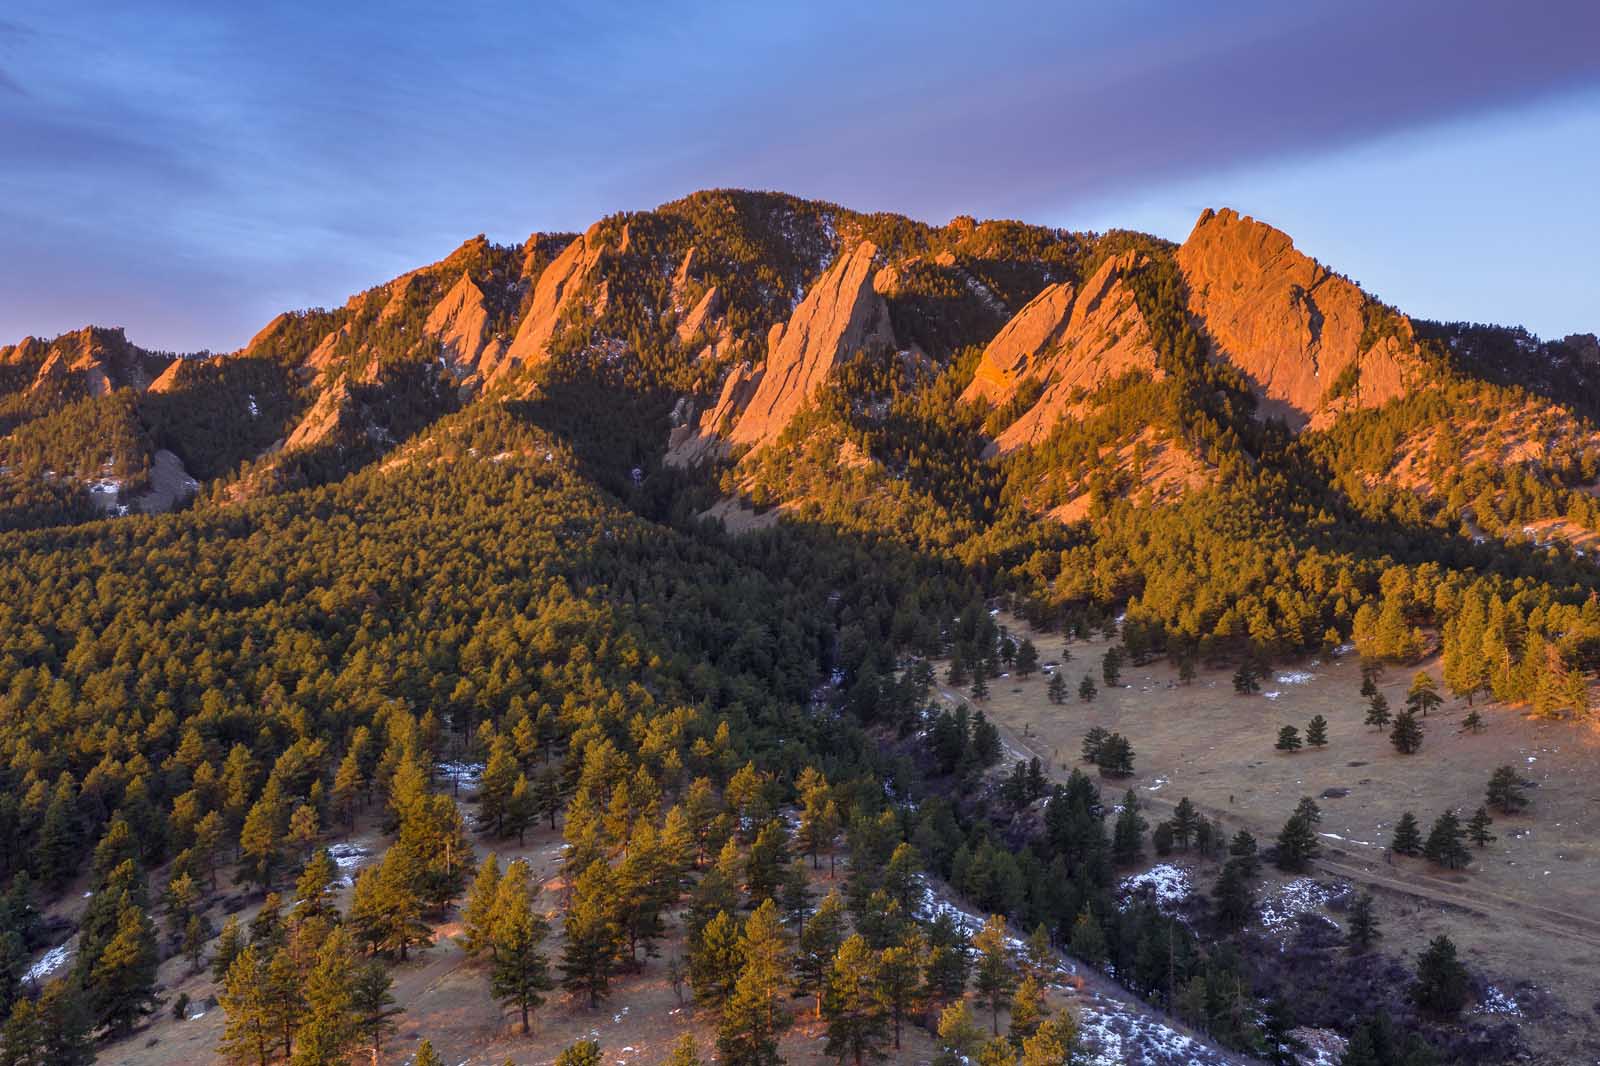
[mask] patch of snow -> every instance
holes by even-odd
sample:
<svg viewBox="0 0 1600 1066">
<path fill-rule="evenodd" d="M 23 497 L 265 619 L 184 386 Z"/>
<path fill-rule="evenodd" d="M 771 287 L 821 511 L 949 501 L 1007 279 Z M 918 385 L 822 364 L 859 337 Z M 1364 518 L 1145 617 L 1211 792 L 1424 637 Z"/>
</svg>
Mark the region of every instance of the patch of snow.
<svg viewBox="0 0 1600 1066">
<path fill-rule="evenodd" d="M 1490 985 L 1486 990 L 1475 1013 L 1503 1015 L 1513 1017 L 1522 1017 L 1523 1013 L 1515 998 L 1504 993 L 1494 985 Z"/>
<path fill-rule="evenodd" d="M 1308 683 L 1314 679 L 1315 675 L 1309 672 L 1295 671 L 1277 675 L 1276 682 L 1281 685 L 1298 685 Z"/>
<path fill-rule="evenodd" d="M 1275 690 L 1262 693 L 1265 699 L 1275 700 L 1281 697 L 1282 693 L 1279 691 Z"/>
<path fill-rule="evenodd" d="M 1086 1055 L 1078 1060 L 1093 1066 L 1220 1066 L 1230 1061 L 1227 1057 L 1153 1017 L 1139 1013 L 1128 1005 L 1104 997 L 1096 993 L 1079 1002 L 1077 1013 Z"/>
<path fill-rule="evenodd" d="M 1158 776 L 1149 784 L 1143 787 L 1148 791 L 1158 791 L 1170 782 L 1166 776 Z"/>
<path fill-rule="evenodd" d="M 40 983 L 64 965 L 71 955 L 66 943 L 51 949 L 25 971 L 23 978 L 24 982 Z"/>
<path fill-rule="evenodd" d="M 1341 657 L 1347 655 L 1356 650 L 1354 643 L 1345 643 L 1334 648 L 1332 654 L 1336 657 Z"/>
<path fill-rule="evenodd" d="M 249 414 L 253 417 L 258 417 L 260 412 L 256 398 L 252 393 L 247 398 L 247 407 Z"/>
<path fill-rule="evenodd" d="M 1182 903 L 1192 894 L 1193 888 L 1188 871 L 1172 864 L 1162 863 L 1152 867 L 1148 870 L 1123 879 L 1119 886 L 1125 897 L 1149 889 L 1157 906 L 1163 909 L 1170 909 Z"/>
<path fill-rule="evenodd" d="M 1259 909 L 1261 924 L 1272 932 L 1283 932 L 1296 921 L 1301 914 L 1311 913 L 1326 905 L 1335 893 L 1326 886 L 1310 878 L 1299 878 L 1279 888 L 1277 893 L 1262 902 Z"/>
<path fill-rule="evenodd" d="M 478 785 L 485 767 L 484 763 L 452 762 L 441 762 L 438 766 L 439 772 L 452 781 L 459 785 L 474 788 Z"/>
</svg>

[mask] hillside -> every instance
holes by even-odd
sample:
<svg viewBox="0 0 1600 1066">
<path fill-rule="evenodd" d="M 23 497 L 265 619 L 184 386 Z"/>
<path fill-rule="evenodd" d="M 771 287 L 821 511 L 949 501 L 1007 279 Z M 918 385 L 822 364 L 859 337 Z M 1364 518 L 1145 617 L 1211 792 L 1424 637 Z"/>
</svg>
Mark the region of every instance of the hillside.
<svg viewBox="0 0 1600 1066">
<path fill-rule="evenodd" d="M 1139 816 L 1131 769 L 1090 745 L 1029 764 L 1025 729 L 1039 709 L 1012 697 L 1049 692 L 1049 735 L 1075 731 L 1067 700 L 1093 707 L 1177 767 L 1195 744 L 1155 740 L 1191 703 L 1253 737 L 1260 678 L 1358 653 L 1374 693 L 1421 670 L 1451 716 L 1478 701 L 1579 738 L 1600 658 L 1600 575 L 1587 555 L 1600 535 L 1600 353 L 1590 336 L 1543 343 L 1513 329 L 1411 321 L 1248 216 L 1207 210 L 1184 242 L 959 218 L 941 226 L 777 194 L 718 190 L 509 246 L 482 238 L 335 307 L 282 313 L 236 353 L 160 354 L 98 327 L 0 350 L 0 1005 L 46 1061 L 82 1062 L 90 1036 L 106 1060 L 149 1066 L 178 1048 L 250 1062 L 349 1057 L 358 1013 L 377 1060 L 401 1061 L 431 1032 L 453 1061 L 546 1061 L 588 1031 L 635 1041 L 606 1053 L 664 1062 L 662 1035 L 623 1019 L 644 1003 L 730 1062 L 821 1059 L 849 991 L 904 968 L 895 1014 L 916 1054 L 1065 1061 L 1008 991 L 965 1042 L 937 1031 L 977 965 L 1090 1029 L 1097 1063 L 1146 1051 L 1220 1064 L 1279 1054 L 1292 1028 L 1332 1049 L 1363 1039 L 1452 1062 L 1557 1061 L 1588 1038 L 1587 1005 L 1567 1002 L 1513 1023 L 1490 996 L 1538 951 L 1473 960 L 1470 997 L 1446 1012 L 1395 994 L 1415 969 L 1397 950 L 1346 951 L 1343 909 L 1286 929 L 1265 922 L 1265 899 L 1299 884 L 1289 845 L 1245 843 Z M 1218 878 L 1180 903 L 1154 890 L 1175 846 L 1187 873 Z M 1150 715 L 1121 669 L 1159 673 L 1172 708 Z M 410 995 L 399 1033 L 386 1029 L 385 981 Z M 1242 769 L 1237 782 L 1189 784 L 1209 801 L 1254 787 Z M 1340 720 L 1340 743 L 1388 743 Z M 890 1008 L 861 992 L 860 1016 L 886 1022 Z M 1331 710 L 1371 698 L 1317 689 Z M 1274 825 L 1291 812 L 1273 806 L 1239 822 Z M 1017 1041 L 983 1047 L 1005 1016 Z M 887 1055 L 888 1028 L 859 1038 Z"/>
</svg>

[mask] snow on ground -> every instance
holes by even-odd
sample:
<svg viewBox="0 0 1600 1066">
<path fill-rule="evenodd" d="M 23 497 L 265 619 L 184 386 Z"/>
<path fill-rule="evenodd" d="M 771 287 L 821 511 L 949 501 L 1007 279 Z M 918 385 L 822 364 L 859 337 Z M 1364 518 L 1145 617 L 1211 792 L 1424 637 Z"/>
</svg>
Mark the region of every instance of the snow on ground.
<svg viewBox="0 0 1600 1066">
<path fill-rule="evenodd" d="M 1169 909 L 1180 905 L 1192 894 L 1193 888 L 1188 871 L 1174 865 L 1162 863 L 1154 866 L 1145 872 L 1124 878 L 1119 887 L 1124 897 L 1123 902 L 1125 908 L 1128 897 L 1147 888 L 1151 890 L 1154 900 L 1158 907 Z"/>
<path fill-rule="evenodd" d="M 1315 675 L 1309 672 L 1297 671 L 1279 674 L 1276 678 L 1276 683 L 1282 685 L 1299 685 L 1306 684 L 1313 680 Z"/>
<path fill-rule="evenodd" d="M 486 765 L 482 763 L 454 762 L 440 762 L 438 766 L 438 772 L 454 784 L 464 787 L 476 788 Z"/>
<path fill-rule="evenodd" d="M 1144 786 L 1147 791 L 1158 791 L 1170 782 L 1166 776 L 1158 776 L 1152 780 L 1150 784 Z"/>
<path fill-rule="evenodd" d="M 1086 1055 L 1079 1060 L 1093 1066 L 1221 1066 L 1229 1061 L 1225 1056 L 1155 1018 L 1138 1013 L 1125 1004 L 1093 993 L 1078 1000 L 1075 1006 Z"/>
<path fill-rule="evenodd" d="M 41 983 L 64 966 L 70 957 L 70 951 L 65 943 L 48 951 L 23 974 L 23 981 L 36 984 Z"/>
<path fill-rule="evenodd" d="M 341 873 L 340 883 L 347 885 L 353 884 L 356 871 L 364 864 L 369 855 L 367 851 L 352 843 L 339 842 L 332 845 L 327 849 L 330 856 Z"/>
<path fill-rule="evenodd" d="M 1271 700 L 1276 700 L 1282 696 L 1282 692 L 1275 690 L 1273 691 L 1268 691 L 1263 693 L 1264 698 Z"/>
<path fill-rule="evenodd" d="M 1336 894 L 1333 889 L 1310 878 L 1298 878 L 1281 887 L 1277 892 L 1262 902 L 1260 906 L 1260 921 L 1265 928 L 1273 932 L 1282 932 L 1292 926 L 1300 915 L 1314 912 L 1325 906 Z"/>
<path fill-rule="evenodd" d="M 1494 985 L 1489 985 L 1474 1013 L 1503 1015 L 1514 1017 L 1522 1017 L 1523 1013 L 1515 998 L 1503 992 Z"/>
</svg>

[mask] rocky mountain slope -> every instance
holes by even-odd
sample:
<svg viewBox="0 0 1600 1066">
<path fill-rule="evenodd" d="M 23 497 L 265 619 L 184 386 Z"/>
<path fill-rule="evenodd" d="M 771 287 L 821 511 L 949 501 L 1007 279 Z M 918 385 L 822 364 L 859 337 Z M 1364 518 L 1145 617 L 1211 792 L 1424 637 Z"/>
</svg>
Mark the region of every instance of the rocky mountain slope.
<svg viewBox="0 0 1600 1066">
<path fill-rule="evenodd" d="M 159 452 L 221 500 L 336 479 L 384 454 L 444 415 L 476 402 L 532 401 L 556 418 L 594 423 L 609 403 L 638 414 L 618 440 L 617 466 L 715 471 L 741 455 L 747 474 L 724 487 L 760 498 L 752 457 L 778 444 L 829 383 L 876 374 L 846 405 L 853 429 L 808 429 L 832 441 L 818 460 L 877 472 L 880 489 L 907 478 L 906 442 L 886 444 L 891 407 L 944 381 L 944 422 L 978 418 L 985 473 L 1037 512 L 1075 521 L 1093 494 L 1169 502 L 1216 480 L 1218 440 L 1243 441 L 1264 418 L 1315 441 L 1336 474 L 1375 467 L 1351 441 L 1353 416 L 1413 408 L 1453 380 L 1520 389 L 1532 411 L 1497 422 L 1498 458 L 1548 485 L 1564 517 L 1572 492 L 1587 492 L 1599 349 L 1580 337 L 1548 346 L 1493 327 L 1417 325 L 1296 249 L 1287 235 L 1231 210 L 1206 211 L 1179 247 L 1132 233 L 1084 234 L 959 218 L 943 228 L 774 194 L 707 192 L 646 212 L 608 217 L 579 235 L 536 234 L 516 248 L 473 238 L 444 259 L 351 297 L 342 307 L 280 314 L 238 352 L 189 358 L 143 351 L 116 330 L 89 328 L 48 342 L 30 338 L 0 350 L 0 451 L 14 489 L 4 524 L 39 524 L 95 516 L 84 500 L 145 493 Z M 1393 464 L 1363 481 L 1436 497 L 1460 486 Z M 1395 445 L 1411 452 L 1427 444 L 1421 429 L 1402 431 Z M 1460 473 L 1492 456 L 1481 446 L 1452 461 Z"/>
</svg>

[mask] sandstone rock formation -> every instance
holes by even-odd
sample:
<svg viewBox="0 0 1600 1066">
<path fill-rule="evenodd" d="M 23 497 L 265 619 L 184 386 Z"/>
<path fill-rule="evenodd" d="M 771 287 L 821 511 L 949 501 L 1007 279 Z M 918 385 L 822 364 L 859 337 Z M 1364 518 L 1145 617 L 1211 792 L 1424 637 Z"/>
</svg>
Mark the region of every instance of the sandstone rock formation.
<svg viewBox="0 0 1600 1066">
<path fill-rule="evenodd" d="M 153 355 L 129 343 L 121 328 L 86 327 L 57 338 L 48 346 L 29 391 L 53 387 L 77 387 L 89 396 L 98 396 L 118 388 L 130 388 L 144 392 L 172 363 L 171 357 Z"/>
<path fill-rule="evenodd" d="M 1288 235 L 1232 210 L 1206 210 L 1176 255 L 1190 292 L 1190 310 L 1200 320 L 1218 358 L 1226 359 L 1246 374 L 1262 398 L 1263 414 L 1281 416 L 1293 428 L 1329 422 L 1340 409 L 1377 406 L 1403 393 L 1419 365 L 1411 322 L 1371 301 L 1358 287 L 1296 250 Z M 1390 328 L 1368 328 L 1386 322 Z"/>
<path fill-rule="evenodd" d="M 986 348 L 963 400 L 984 399 L 997 406 L 1005 405 L 1030 378 L 1044 386 L 1038 400 L 1002 431 L 994 445 L 1003 454 L 1046 437 L 1060 420 L 1072 413 L 1078 398 L 1130 371 L 1142 371 L 1159 380 L 1164 375 L 1157 363 L 1148 327 L 1124 276 L 1140 264 L 1138 253 L 1128 252 L 1104 263 L 1079 290 L 1064 282 L 1048 286 L 1013 317 Z"/>
<path fill-rule="evenodd" d="M 878 249 L 870 242 L 864 241 L 828 268 L 799 303 L 785 327 L 770 338 L 766 365 L 729 439 L 733 443 L 759 447 L 775 439 L 839 361 L 857 350 L 893 347 L 894 339 L 886 303 L 872 286 L 873 261 Z"/>
<path fill-rule="evenodd" d="M 440 341 L 441 357 L 458 383 L 477 372 L 482 363 L 497 363 L 504 344 L 490 335 L 490 316 L 483 293 L 464 270 L 456 283 L 431 311 L 424 325 L 424 332 Z"/>
<path fill-rule="evenodd" d="M 484 361 L 480 369 L 486 382 L 492 382 L 518 367 L 538 365 L 548 357 L 548 346 L 557 331 L 562 314 L 598 265 L 605 249 L 598 222 L 581 237 L 573 241 L 539 274 L 533 297 L 515 336 L 502 358 Z"/>
</svg>

